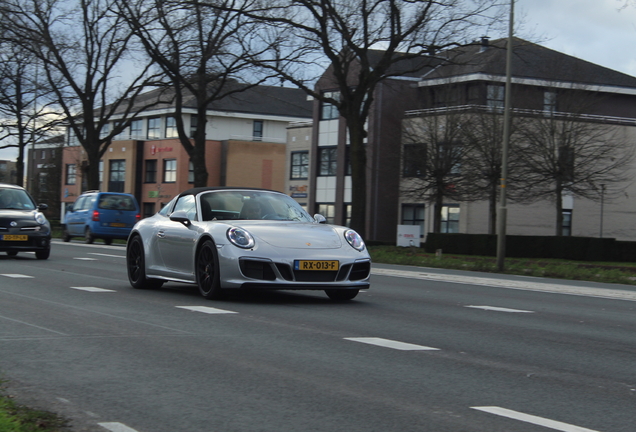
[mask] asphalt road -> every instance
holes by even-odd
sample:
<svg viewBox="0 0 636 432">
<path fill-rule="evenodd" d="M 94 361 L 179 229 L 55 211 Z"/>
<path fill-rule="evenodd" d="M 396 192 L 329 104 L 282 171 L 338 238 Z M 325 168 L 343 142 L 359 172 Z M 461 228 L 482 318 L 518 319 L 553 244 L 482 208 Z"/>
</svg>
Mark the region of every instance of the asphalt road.
<svg viewBox="0 0 636 432">
<path fill-rule="evenodd" d="M 32 254 L 0 255 L 0 374 L 17 400 L 71 417 L 74 431 L 126 432 L 329 431 L 534 432 L 634 432 L 636 428 L 636 289 L 629 286 L 560 281 L 374 264 L 371 289 L 350 302 L 332 303 L 323 292 L 239 293 L 222 302 L 208 301 L 199 296 L 193 285 L 168 284 L 156 291 L 134 290 L 129 286 L 125 272 L 124 247 L 55 242 L 49 261 L 37 261 Z"/>
</svg>

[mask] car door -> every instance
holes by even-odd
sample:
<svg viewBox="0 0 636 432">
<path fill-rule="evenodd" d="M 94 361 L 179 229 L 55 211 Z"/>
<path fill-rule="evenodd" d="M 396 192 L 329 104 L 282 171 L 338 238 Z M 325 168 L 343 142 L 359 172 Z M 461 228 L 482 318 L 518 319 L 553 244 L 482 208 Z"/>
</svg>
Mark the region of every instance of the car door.
<svg viewBox="0 0 636 432">
<path fill-rule="evenodd" d="M 199 229 L 198 224 L 191 224 L 187 225 L 167 219 L 163 225 L 157 230 L 156 237 L 157 246 L 166 271 L 174 277 L 184 279 L 193 280 L 194 276 L 194 265 L 193 258 L 195 245 L 199 235 Z M 196 203 L 194 195 L 186 195 L 179 198 L 174 208 L 173 213 L 177 211 L 185 211 L 191 221 L 196 221 Z"/>
<path fill-rule="evenodd" d="M 83 229 L 84 223 L 82 218 L 81 220 L 81 209 L 86 199 L 86 196 L 82 196 L 77 199 L 73 205 L 72 211 L 67 212 L 65 217 L 65 221 L 66 227 L 69 233 L 74 236 L 78 236 L 83 235 Z"/>
</svg>

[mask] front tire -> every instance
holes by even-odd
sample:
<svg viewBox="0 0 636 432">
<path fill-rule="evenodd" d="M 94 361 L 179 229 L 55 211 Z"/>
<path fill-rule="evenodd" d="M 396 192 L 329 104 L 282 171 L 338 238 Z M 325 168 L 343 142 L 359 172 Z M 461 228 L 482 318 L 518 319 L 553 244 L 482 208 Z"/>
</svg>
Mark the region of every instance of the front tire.
<svg viewBox="0 0 636 432">
<path fill-rule="evenodd" d="M 325 292 L 331 300 L 340 301 L 346 301 L 351 300 L 357 296 L 360 290 L 357 289 L 334 289 L 330 290 L 325 290 Z"/>
<path fill-rule="evenodd" d="M 201 246 L 197 255 L 196 262 L 196 278 L 199 290 L 202 296 L 208 299 L 220 300 L 224 298 L 226 293 L 220 286 L 220 280 L 219 263 L 215 245 L 211 240 L 206 240 Z"/>
<path fill-rule="evenodd" d="M 40 250 L 36 251 L 35 254 L 37 259 L 40 260 L 45 260 L 49 258 L 50 254 L 50 248 L 46 248 L 48 249 Z"/>
<path fill-rule="evenodd" d="M 145 266 L 145 258 L 143 244 L 141 238 L 135 235 L 127 245 L 126 256 L 127 270 L 129 281 L 132 287 L 139 289 L 157 289 L 161 287 L 163 283 L 163 281 L 155 279 L 150 279 L 146 277 Z"/>
<path fill-rule="evenodd" d="M 71 239 L 72 238 L 68 230 L 69 229 L 65 227 L 63 233 L 63 242 L 69 242 Z"/>
</svg>

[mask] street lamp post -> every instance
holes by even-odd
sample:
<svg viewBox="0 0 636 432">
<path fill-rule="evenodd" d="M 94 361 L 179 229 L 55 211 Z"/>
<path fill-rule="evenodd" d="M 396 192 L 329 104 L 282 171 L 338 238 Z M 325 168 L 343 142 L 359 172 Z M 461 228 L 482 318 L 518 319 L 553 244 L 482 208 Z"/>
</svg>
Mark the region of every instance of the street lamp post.
<svg viewBox="0 0 636 432">
<path fill-rule="evenodd" d="M 502 154 L 500 201 L 499 213 L 497 220 L 498 224 L 497 237 L 497 266 L 499 271 L 504 271 L 504 266 L 507 216 L 506 199 L 506 194 L 508 162 L 508 152 L 510 133 L 511 88 L 511 74 L 513 43 L 514 2 L 514 0 L 510 0 L 509 30 L 506 54 L 506 76 L 504 106 L 504 122 L 503 131 Z"/>
</svg>

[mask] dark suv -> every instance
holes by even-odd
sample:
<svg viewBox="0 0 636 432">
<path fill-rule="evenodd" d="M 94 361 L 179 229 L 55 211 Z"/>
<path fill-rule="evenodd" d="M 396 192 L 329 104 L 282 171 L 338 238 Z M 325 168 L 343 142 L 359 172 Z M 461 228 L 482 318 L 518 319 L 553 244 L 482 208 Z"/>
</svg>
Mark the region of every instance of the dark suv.
<svg viewBox="0 0 636 432">
<path fill-rule="evenodd" d="M 92 244 L 97 237 L 103 239 L 106 244 L 111 244 L 113 239 L 126 239 L 135 224 L 140 218 L 139 206 L 134 196 L 130 194 L 110 192 L 88 191 L 79 196 L 73 205 L 67 209 L 65 216 L 63 241 L 68 242 L 73 237 L 84 237 L 86 243 Z"/>
<path fill-rule="evenodd" d="M 47 209 L 47 204 L 36 205 L 33 199 L 25 189 L 20 186 L 0 183 L 0 251 L 4 251 L 10 256 L 14 256 L 21 252 L 35 252 L 37 259 L 46 259 L 50 256 L 51 234 L 50 224 L 42 212 Z"/>
</svg>

